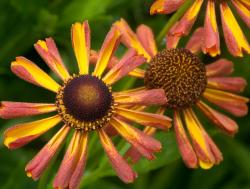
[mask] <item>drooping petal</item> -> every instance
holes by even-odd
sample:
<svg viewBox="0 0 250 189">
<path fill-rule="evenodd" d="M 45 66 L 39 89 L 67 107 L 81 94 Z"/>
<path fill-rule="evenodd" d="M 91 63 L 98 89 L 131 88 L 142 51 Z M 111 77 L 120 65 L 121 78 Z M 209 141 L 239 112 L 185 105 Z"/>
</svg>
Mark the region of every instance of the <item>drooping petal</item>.
<svg viewBox="0 0 250 189">
<path fill-rule="evenodd" d="M 87 134 L 80 131 L 75 131 L 63 160 L 57 173 L 53 182 L 53 187 L 56 188 L 64 188 L 75 189 L 79 183 L 81 177 L 84 169 L 86 160 L 87 140 Z M 73 178 L 75 176 L 78 178 Z M 71 181 L 71 185 L 70 187 L 70 183 Z"/>
<path fill-rule="evenodd" d="M 205 20 L 204 27 L 204 42 L 203 47 L 202 49 L 205 54 L 207 53 L 214 57 L 220 54 L 220 42 L 218 29 L 216 20 L 215 5 L 215 1 L 213 0 L 208 0 L 207 5 Z"/>
<path fill-rule="evenodd" d="M 17 57 L 15 61 L 11 63 L 11 68 L 12 72 L 22 79 L 35 85 L 43 87 L 54 92 L 57 92 L 60 86 L 58 83 L 57 83 L 48 75 L 32 62 L 27 59 L 23 57 Z"/>
<path fill-rule="evenodd" d="M 4 133 L 4 143 L 7 147 L 11 149 L 15 149 L 21 147 L 26 144 L 35 139 L 50 129 L 55 126 L 61 121 L 61 117 L 58 115 L 32 122 L 19 124 L 7 129 Z"/>
<path fill-rule="evenodd" d="M 203 94 L 204 97 L 211 102 L 235 116 L 240 116 L 238 117 L 245 116 L 248 112 L 248 106 L 245 104 L 250 101 L 249 100 L 248 98 L 237 95 L 230 93 L 213 89 L 209 89 L 207 88 Z"/>
<path fill-rule="evenodd" d="M 180 37 L 188 34 L 192 28 L 193 25 L 196 20 L 198 14 L 201 6 L 203 2 L 203 0 L 196 0 L 193 4 L 187 11 L 183 17 L 181 18 L 177 25 L 176 25 L 170 29 L 170 34 L 176 36 Z"/>
<path fill-rule="evenodd" d="M 121 39 L 124 44 L 125 45 L 129 48 L 132 48 L 136 50 L 136 51 L 139 55 L 143 55 L 148 61 L 152 58 L 151 57 L 144 48 L 137 37 L 137 36 L 132 30 L 124 19 L 120 19 L 122 20 L 115 22 L 114 26 L 117 28 L 118 28 L 122 35 L 122 37 Z"/>
<path fill-rule="evenodd" d="M 135 179 L 137 177 L 137 173 L 133 171 L 131 167 L 129 165 L 117 151 L 114 146 L 112 142 L 103 129 L 99 129 L 98 132 L 100 139 L 100 140 L 105 151 L 113 168 L 116 172 L 118 176 L 123 182 L 128 183 L 132 183 Z"/>
<path fill-rule="evenodd" d="M 80 74 L 88 74 L 89 70 L 89 63 L 90 45 L 90 30 L 89 26 L 88 21 L 86 21 L 81 24 L 82 23 L 76 23 L 72 25 L 71 32 L 72 43 L 75 54 L 78 64 Z"/>
<path fill-rule="evenodd" d="M 64 140 L 68 133 L 70 129 L 71 128 L 67 126 L 63 126 L 53 137 L 40 151 L 27 165 L 25 168 L 25 170 L 28 176 L 33 178 L 35 180 L 39 179 L 39 178 L 47 167 L 48 167 L 49 163 L 50 162 L 65 140 Z"/>
<path fill-rule="evenodd" d="M 154 153 L 155 152 L 159 152 L 161 149 L 161 143 L 155 139 L 147 135 L 138 129 L 136 128 L 131 127 L 130 125 L 118 119 L 113 117 L 110 122 L 110 123 L 125 140 L 126 140 L 138 150 L 141 154 L 142 155 L 148 159 L 151 160 L 155 158 Z"/>
<path fill-rule="evenodd" d="M 183 160 L 187 167 L 192 168 L 196 168 L 198 165 L 198 160 L 191 144 L 184 129 L 183 125 L 179 112 L 175 111 L 174 114 L 174 129 L 179 149 Z"/>
<path fill-rule="evenodd" d="M 146 60 L 144 57 L 136 55 L 135 55 L 128 58 L 125 60 L 123 59 L 118 63 L 107 73 L 103 79 L 105 83 L 110 84 L 110 85 L 114 83 L 126 75 L 137 67 L 147 61 Z"/>
<path fill-rule="evenodd" d="M 155 2 L 151 5 L 150 12 L 151 16 L 153 14 L 169 14 L 175 11 L 183 4 L 185 0 L 155 0 Z"/>
<path fill-rule="evenodd" d="M 136 105 L 164 105 L 167 101 L 167 97 L 166 99 L 165 93 L 163 89 L 154 89 L 150 90 L 143 90 L 135 92 L 127 93 L 128 92 L 122 93 L 123 92 L 118 93 L 114 93 L 115 102 L 119 104 Z"/>
<path fill-rule="evenodd" d="M 127 119 L 135 122 L 145 126 L 151 126 L 156 128 L 165 130 L 170 128 L 171 126 L 171 119 L 163 115 L 156 114 L 143 112 L 139 111 L 131 110 L 124 108 L 116 108 L 116 112 L 118 115 L 123 117 Z"/>
<path fill-rule="evenodd" d="M 212 122 L 220 129 L 227 134 L 233 136 L 238 131 L 238 127 L 237 123 L 228 117 L 222 114 L 208 106 L 208 105 L 201 101 L 197 102 L 197 105 L 201 111 L 205 114 L 208 119 Z"/>
<path fill-rule="evenodd" d="M 54 41 L 52 38 L 46 38 L 45 41 L 41 40 L 38 41 L 34 46 L 37 51 L 39 54 L 50 68 L 52 70 L 63 80 L 65 80 L 69 78 L 70 77 L 68 72 L 63 62 L 58 50 Z"/>
<path fill-rule="evenodd" d="M 4 102 L 0 102 L 0 117 L 4 119 L 11 119 L 16 118 L 29 116 L 42 114 L 55 111 L 57 110 L 57 107 L 53 104 L 35 103 L 18 102 L 2 101 Z"/>
<path fill-rule="evenodd" d="M 93 75 L 100 77 L 106 68 L 112 57 L 118 46 L 120 42 L 121 33 L 117 28 L 113 27 L 112 27 L 105 39 L 101 48 L 99 55 Z"/>
<path fill-rule="evenodd" d="M 211 151 L 208 143 L 204 134 L 204 131 L 200 123 L 196 117 L 193 111 L 190 108 L 183 111 L 186 124 L 187 127 L 190 134 L 190 136 L 193 142 L 193 146 L 199 160 L 199 165 L 204 169 L 208 169 L 212 167 L 215 162 L 215 161 L 214 157 Z"/>
<path fill-rule="evenodd" d="M 201 51 L 201 48 L 203 43 L 204 37 L 204 29 L 201 27 L 200 27 L 195 30 L 187 43 L 185 48 L 190 50 L 191 52 L 196 54 L 197 53 Z"/>
<path fill-rule="evenodd" d="M 250 47 L 247 40 L 242 31 L 235 18 L 228 5 L 225 1 L 222 1 L 220 4 L 221 19 L 224 36 L 226 43 L 228 49 L 230 53 L 234 56 L 238 56 L 242 57 L 243 55 L 243 51 L 247 53 L 248 55 L 250 52 Z"/>
<path fill-rule="evenodd" d="M 238 93 L 244 91 L 245 87 L 246 87 L 247 83 L 245 79 L 241 77 L 210 77 L 212 78 L 208 78 L 208 83 L 207 87 L 217 89 L 224 90 L 232 92 L 234 92 Z"/>
<path fill-rule="evenodd" d="M 150 27 L 147 26 L 142 24 L 142 25 L 139 26 L 136 31 L 137 36 L 142 45 L 147 52 L 151 57 L 155 56 L 157 52 L 157 48 L 153 32 Z"/>
<path fill-rule="evenodd" d="M 239 0 L 232 0 L 232 2 L 236 9 L 238 13 L 246 24 L 247 24 L 248 27 L 250 27 L 250 8 L 246 8 L 248 7 L 244 5 L 244 3 Z"/>
<path fill-rule="evenodd" d="M 229 75 L 233 72 L 234 68 L 233 67 L 233 63 L 230 61 L 226 59 L 220 59 L 216 61 L 207 65 L 206 66 L 206 73 L 207 77 L 226 76 Z"/>
</svg>

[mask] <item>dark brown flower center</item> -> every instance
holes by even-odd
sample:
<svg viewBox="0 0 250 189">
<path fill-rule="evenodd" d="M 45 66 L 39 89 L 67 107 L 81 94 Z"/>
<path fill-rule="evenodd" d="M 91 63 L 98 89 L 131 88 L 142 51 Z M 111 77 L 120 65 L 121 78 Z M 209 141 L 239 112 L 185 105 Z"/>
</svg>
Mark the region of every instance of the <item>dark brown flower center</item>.
<svg viewBox="0 0 250 189">
<path fill-rule="evenodd" d="M 113 96 L 112 97 L 111 87 L 107 86 L 103 81 L 98 78 L 94 76 L 88 75 L 78 75 L 80 76 L 75 76 L 69 79 L 59 91 L 57 95 L 57 104 L 59 113 L 62 117 L 65 123 L 77 129 L 90 130 L 102 127 L 108 122 L 112 113 L 114 109 Z"/>
<path fill-rule="evenodd" d="M 161 88 L 165 90 L 165 93 L 168 100 L 166 106 L 175 109 L 183 109 L 191 106 L 197 102 L 204 91 L 206 87 L 207 83 L 206 73 L 205 66 L 201 61 L 198 56 L 192 54 L 189 50 L 185 49 L 168 49 L 160 52 L 154 57 L 151 60 L 149 67 L 146 72 L 144 80 L 146 87 L 150 89 L 155 88 Z"/>
</svg>

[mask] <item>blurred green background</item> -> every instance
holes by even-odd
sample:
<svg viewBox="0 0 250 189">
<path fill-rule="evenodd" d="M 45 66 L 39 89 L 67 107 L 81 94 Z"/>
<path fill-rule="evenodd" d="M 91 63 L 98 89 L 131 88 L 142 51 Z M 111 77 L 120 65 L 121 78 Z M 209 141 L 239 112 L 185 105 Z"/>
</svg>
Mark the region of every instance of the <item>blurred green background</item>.
<svg viewBox="0 0 250 189">
<path fill-rule="evenodd" d="M 10 72 L 10 62 L 14 60 L 16 56 L 22 55 L 34 61 L 42 68 L 53 76 L 51 72 L 34 50 L 33 45 L 38 39 L 43 39 L 50 36 L 54 38 L 65 62 L 71 72 L 76 71 L 76 63 L 70 41 L 70 28 L 72 23 L 88 19 L 91 27 L 92 36 L 92 49 L 99 49 L 104 38 L 112 23 L 122 17 L 126 19 L 134 30 L 139 23 L 149 24 L 157 35 L 171 15 L 150 16 L 148 11 L 153 0 L 73 0 L 69 1 L 63 0 L 0 0 L 0 100 L 36 102 L 53 102 L 55 97 L 50 92 L 27 83 L 19 79 Z M 157 155 L 157 159 L 151 162 L 143 160 L 134 167 L 139 173 L 139 177 L 135 183 L 127 185 L 115 177 L 110 165 L 106 163 L 106 158 L 99 143 L 89 148 L 89 156 L 83 182 L 81 184 L 81 188 L 96 188 L 121 189 L 129 188 L 136 189 L 152 188 L 157 189 L 175 189 L 179 188 L 192 189 L 250 189 L 250 118 L 248 114 L 245 118 L 236 119 L 241 130 L 233 139 L 218 132 L 203 116 L 201 120 L 220 148 L 224 156 L 224 161 L 219 165 L 207 171 L 199 169 L 195 170 L 186 169 L 180 157 L 172 130 L 168 133 L 159 132 L 156 137 L 163 142 L 163 151 Z M 56 131 L 51 131 L 25 147 L 14 151 L 9 150 L 2 144 L 4 130 L 14 124 L 37 119 L 36 117 L 14 120 L 0 120 L 0 189 L 21 189 L 32 188 L 47 189 L 52 188 L 52 179 L 59 165 L 66 147 L 61 150 L 53 164 L 40 180 L 35 182 L 26 176 L 24 169 L 26 164 Z M 234 58 L 229 55 L 222 39 L 222 56 L 232 60 L 235 64 L 235 75 L 245 77 L 250 83 L 250 59 L 249 55 L 242 58 Z M 115 88 L 129 88 L 134 84 L 138 85 L 143 83 L 127 78 L 117 84 Z M 249 30 L 244 23 L 240 22 L 241 26 L 249 41 Z M 202 55 L 203 61 L 207 63 L 216 59 Z M 198 17 L 202 17 L 196 25 L 203 25 L 204 12 Z M 250 89 L 249 85 L 243 95 L 250 97 Z M 94 145 L 97 136 L 93 135 L 91 141 Z M 99 165 L 104 163 L 105 166 L 100 169 Z"/>
</svg>

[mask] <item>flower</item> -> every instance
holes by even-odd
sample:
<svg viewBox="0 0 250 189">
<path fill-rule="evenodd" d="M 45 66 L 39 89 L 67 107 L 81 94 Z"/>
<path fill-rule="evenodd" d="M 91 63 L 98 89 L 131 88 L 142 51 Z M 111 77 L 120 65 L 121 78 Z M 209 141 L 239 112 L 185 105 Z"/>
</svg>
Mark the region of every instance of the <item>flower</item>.
<svg viewBox="0 0 250 189">
<path fill-rule="evenodd" d="M 242 57 L 244 52 L 250 55 L 250 47 L 248 42 L 238 23 L 231 10 L 228 4 L 229 1 L 223 1 L 207 0 L 205 15 L 204 28 L 204 35 L 202 51 L 211 55 L 211 56 L 215 56 L 220 54 L 220 44 L 219 33 L 216 18 L 216 3 L 218 3 L 220 8 L 221 19 L 222 27 L 226 44 L 229 51 L 233 56 L 238 56 Z M 203 0 L 196 0 L 193 4 L 179 21 L 173 25 L 168 34 L 179 38 L 183 36 L 188 35 L 197 18 L 198 14 L 203 3 Z M 178 9 L 184 2 L 183 0 L 156 0 L 151 7 L 150 13 L 153 14 L 160 13 L 164 14 L 168 14 Z M 235 8 L 239 15 L 249 28 L 250 26 L 250 2 L 247 0 L 231 0 L 231 3 Z"/>
<path fill-rule="evenodd" d="M 202 38 L 203 28 L 198 28 L 188 42 L 185 48 L 173 48 L 178 42 L 173 38 L 167 41 L 167 48 L 161 51 L 157 51 L 153 33 L 150 28 L 145 25 L 140 25 L 137 29 L 135 34 L 125 21 L 121 20 L 113 24 L 119 29 L 122 34 L 122 41 L 128 48 L 133 49 L 146 58 L 149 64 L 146 71 L 138 68 L 129 74 L 144 79 L 145 87 L 141 90 L 145 91 L 149 89 L 164 89 L 168 102 L 159 108 L 158 113 L 162 113 L 167 109 L 171 109 L 173 112 L 174 129 L 180 153 L 185 164 L 190 168 L 195 168 L 199 166 L 204 169 L 208 169 L 221 162 L 223 158 L 221 152 L 205 130 L 195 114 L 195 110 L 198 109 L 215 125 L 223 132 L 232 136 L 238 131 L 237 123 L 227 116 L 219 112 L 208 105 L 206 101 L 215 105 L 227 112 L 235 116 L 240 117 L 246 115 L 248 111 L 247 103 L 250 99 L 234 94 L 243 91 L 247 83 L 243 78 L 229 76 L 233 71 L 233 63 L 225 59 L 220 59 L 212 63 L 205 65 L 195 53 L 200 52 L 202 41 L 199 39 Z M 136 149 L 130 148 L 126 155 L 134 162 L 138 161 L 141 158 Z M 144 132 L 149 135 L 153 135 L 157 129 L 153 128 L 145 128 Z"/>
<path fill-rule="evenodd" d="M 18 124 L 6 130 L 4 134 L 4 143 L 8 148 L 13 149 L 21 147 L 37 138 L 61 122 L 63 123 L 59 130 L 53 137 L 27 165 L 25 169 L 28 176 L 36 180 L 40 177 L 50 161 L 63 143 L 70 130 L 74 131 L 72 138 L 60 167 L 55 177 L 53 184 L 53 188 L 68 188 L 72 189 L 77 188 L 84 170 L 87 157 L 88 139 L 88 134 L 94 130 L 98 133 L 101 143 L 113 168 L 116 172 L 120 179 L 127 183 L 133 182 L 137 175 L 116 149 L 107 133 L 106 129 L 111 127 L 117 131 L 125 140 L 133 146 L 145 157 L 150 160 L 154 158 L 154 152 L 158 152 L 161 148 L 161 143 L 157 140 L 147 135 L 138 129 L 131 126 L 128 121 L 137 123 L 162 129 L 167 129 L 170 125 L 170 119 L 162 115 L 158 115 L 139 111 L 142 107 L 153 104 L 159 105 L 166 103 L 166 98 L 162 89 L 156 89 L 143 91 L 126 91 L 114 92 L 111 87 L 114 83 L 127 74 L 137 66 L 141 64 L 146 60 L 143 57 L 136 55 L 135 51 L 131 51 L 125 54 L 117 64 L 102 77 L 106 67 L 109 63 L 120 42 L 121 33 L 114 27 L 109 31 L 101 48 L 93 74 L 89 74 L 90 44 L 90 30 L 87 20 L 86 22 L 73 24 L 71 32 L 73 48 L 78 63 L 79 73 L 70 75 L 63 62 L 53 39 L 39 40 L 34 46 L 37 51 L 54 73 L 62 79 L 62 85 L 59 84 L 31 61 L 23 57 L 18 57 L 11 64 L 11 69 L 17 76 L 26 81 L 33 84 L 44 88 L 56 93 L 56 99 L 55 103 L 48 104 L 42 103 L 35 103 L 13 102 L 5 101 L 0 103 L 0 118 L 9 119 L 30 116 L 52 112 L 57 112 L 56 115 L 32 122 Z"/>
</svg>

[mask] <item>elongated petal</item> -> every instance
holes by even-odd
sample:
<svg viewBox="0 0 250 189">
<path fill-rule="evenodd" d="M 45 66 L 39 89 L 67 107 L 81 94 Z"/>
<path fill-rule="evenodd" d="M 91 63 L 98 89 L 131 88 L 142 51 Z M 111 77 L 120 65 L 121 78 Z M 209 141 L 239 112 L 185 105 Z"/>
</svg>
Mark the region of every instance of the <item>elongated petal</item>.
<svg viewBox="0 0 250 189">
<path fill-rule="evenodd" d="M 233 56 L 238 56 L 242 57 L 243 55 L 243 51 L 245 51 L 248 55 L 250 52 L 250 47 L 242 31 L 228 5 L 224 0 L 220 5 L 221 17 L 222 26 L 224 34 L 225 41 L 229 51 Z"/>
<path fill-rule="evenodd" d="M 138 123 L 145 126 L 151 126 L 156 128 L 165 130 L 170 128 L 171 126 L 171 119 L 165 116 L 157 114 L 148 113 L 139 111 L 131 110 L 123 108 L 117 108 L 116 111 L 117 114 L 127 119 Z"/>
<path fill-rule="evenodd" d="M 204 29 L 200 27 L 201 28 L 197 28 L 193 33 L 186 45 L 186 49 L 188 49 L 193 53 L 197 53 L 201 51 L 202 43 L 203 45 L 204 35 Z"/>
<path fill-rule="evenodd" d="M 54 92 L 57 92 L 60 86 L 59 84 L 58 84 L 48 75 L 32 62 L 27 59 L 23 57 L 17 57 L 15 61 L 11 63 L 11 68 L 12 72 L 22 79 L 35 85 L 43 87 Z"/>
<path fill-rule="evenodd" d="M 211 77 L 222 76 L 230 75 L 233 71 L 234 70 L 233 65 L 234 64 L 230 61 L 225 59 L 220 59 L 216 61 L 207 65 L 206 66 L 206 73 L 207 77 Z"/>
<path fill-rule="evenodd" d="M 203 2 L 203 0 L 196 0 L 190 8 L 189 8 L 185 14 L 180 20 L 177 25 L 171 28 L 170 30 L 170 34 L 176 36 L 181 37 L 179 36 L 187 35 L 190 31 L 191 30 L 193 25 L 196 20 L 198 14 L 201 6 Z"/>
<path fill-rule="evenodd" d="M 177 48 L 179 42 L 181 38 L 181 36 L 179 35 L 175 35 L 175 32 L 174 32 L 177 28 L 178 30 L 179 22 L 178 20 L 171 28 L 169 32 L 166 35 L 166 48 L 169 49 L 173 48 Z"/>
<path fill-rule="evenodd" d="M 89 59 L 90 64 L 96 65 L 98 58 L 100 53 L 93 50 L 91 50 L 90 53 L 90 61 Z M 107 69 L 109 69 L 113 68 L 115 64 L 119 62 L 119 59 L 117 57 L 113 56 L 109 62 L 107 66 Z"/>
<path fill-rule="evenodd" d="M 145 75 L 145 70 L 138 68 L 134 69 L 133 71 L 129 72 L 129 75 L 132 76 L 139 78 L 142 78 L 143 79 Z"/>
<path fill-rule="evenodd" d="M 89 63 L 90 45 L 90 30 L 89 26 L 88 21 L 86 21 L 81 24 L 82 23 L 76 23 L 72 25 L 71 32 L 72 43 L 75 54 L 78 64 L 80 74 L 88 74 L 89 70 Z"/>
<path fill-rule="evenodd" d="M 144 57 L 140 56 L 133 56 L 123 61 L 123 59 L 118 63 L 107 73 L 103 79 L 106 82 L 104 83 L 110 84 L 110 85 L 114 83 L 126 75 L 137 67 L 147 61 L 146 60 Z"/>
<path fill-rule="evenodd" d="M 62 144 L 65 140 L 64 140 L 68 133 L 70 129 L 71 128 L 67 126 L 63 126 L 53 137 L 40 151 L 27 165 L 25 169 L 26 172 L 28 176 L 33 178 L 35 180 L 39 179 L 39 178 L 46 168 L 48 167 L 49 163 L 59 149 Z"/>
<path fill-rule="evenodd" d="M 206 99 L 220 107 L 235 116 L 240 116 L 238 117 L 245 116 L 248 112 L 248 106 L 245 104 L 250 101 L 249 100 L 248 98 L 239 96 L 231 93 L 226 92 L 213 89 L 209 89 L 207 88 L 203 95 Z"/>
<path fill-rule="evenodd" d="M 243 4 L 244 4 L 245 7 L 249 10 L 250 10 L 250 1 L 246 0 L 237 0 L 239 1 Z"/>
<path fill-rule="evenodd" d="M 103 129 L 99 129 L 98 132 L 100 139 L 101 142 L 106 153 L 113 168 L 114 169 L 121 180 L 126 183 L 130 183 L 134 181 L 137 176 L 137 173 L 133 171 L 131 167 L 129 165 L 117 151 L 114 146 L 112 142 Z"/>
<path fill-rule="evenodd" d="M 50 68 L 52 70 L 63 80 L 65 80 L 69 78 L 70 77 L 68 72 L 64 65 L 64 64 L 53 39 L 51 38 L 46 38 L 46 40 L 45 41 L 41 40 L 38 41 L 34 46 L 37 51 L 39 54 Z"/>
<path fill-rule="evenodd" d="M 217 89 L 224 90 L 232 92 L 234 92 L 238 93 L 244 91 L 245 87 L 246 87 L 247 83 L 245 79 L 241 77 L 210 77 L 212 78 L 208 78 L 208 87 L 211 88 Z"/>
<path fill-rule="evenodd" d="M 191 144 L 184 129 L 183 125 L 179 112 L 175 111 L 174 114 L 174 128 L 177 141 L 180 152 L 183 160 L 187 167 L 192 168 L 196 168 L 198 165 L 198 160 Z"/>
<path fill-rule="evenodd" d="M 244 5 L 244 3 L 239 0 L 232 0 L 232 2 L 236 9 L 238 13 L 246 24 L 247 24 L 248 27 L 250 27 L 250 8 L 246 8 L 248 7 Z"/>
<path fill-rule="evenodd" d="M 0 117 L 4 119 L 11 119 L 21 117 L 23 117 L 35 115 L 42 114 L 55 111 L 57 110 L 57 107 L 53 104 L 34 103 L 19 102 L 15 102 L 3 101 L 4 102 L 0 102 Z"/>
<path fill-rule="evenodd" d="M 112 27 L 105 39 L 101 48 L 99 55 L 94 72 L 92 73 L 96 76 L 100 77 L 106 68 L 118 46 L 120 42 L 121 33 L 120 32 L 117 28 L 113 27 Z"/>
<path fill-rule="evenodd" d="M 166 99 L 165 93 L 163 89 L 153 89 L 151 90 L 143 90 L 135 92 L 128 93 L 124 93 L 114 94 L 115 102 L 119 104 L 136 105 L 164 105 L 167 101 L 167 97 Z"/>
<path fill-rule="evenodd" d="M 184 110 L 184 116 L 186 124 L 187 127 L 190 134 L 190 136 L 193 142 L 193 146 L 196 153 L 199 159 L 199 164 L 202 168 L 207 169 L 211 168 L 215 162 L 215 160 L 211 151 L 209 147 L 209 145 L 204 134 L 204 132 L 201 125 L 191 109 L 188 109 Z"/>
<path fill-rule="evenodd" d="M 237 123 L 228 117 L 224 115 L 213 109 L 204 103 L 205 102 L 199 101 L 197 104 L 197 105 L 200 109 L 207 117 L 210 121 L 214 123 L 217 127 L 227 134 L 233 136 L 238 131 L 238 127 Z"/>
<path fill-rule="evenodd" d="M 157 48 L 153 32 L 150 27 L 149 27 L 145 25 L 141 25 L 137 28 L 136 33 L 138 38 L 142 45 L 150 56 L 152 57 L 156 55 L 157 51 Z"/>
<path fill-rule="evenodd" d="M 202 49 L 205 54 L 207 53 L 214 57 L 220 54 L 220 42 L 218 29 L 216 20 L 215 5 L 215 1 L 213 0 L 208 0 L 207 5 L 205 20 L 204 29 L 204 44 Z"/>
<path fill-rule="evenodd" d="M 118 28 L 122 35 L 122 37 L 121 39 L 124 45 L 125 45 L 129 48 L 133 48 L 139 55 L 143 55 L 148 61 L 152 58 L 151 57 L 144 48 L 137 37 L 137 36 L 132 30 L 124 19 L 120 19 L 122 20 L 115 22 L 114 26 L 117 28 Z"/>
<path fill-rule="evenodd" d="M 85 166 L 86 159 L 87 139 L 87 134 L 80 131 L 75 131 L 70 143 L 68 147 L 68 149 L 65 155 L 60 167 L 54 180 L 53 185 L 54 188 L 66 188 L 75 189 L 78 184 L 83 172 L 83 170 Z M 69 187 L 70 181 L 74 181 L 71 183 L 73 187 Z M 73 176 L 77 176 L 77 178 L 73 178 Z"/>
<path fill-rule="evenodd" d="M 126 140 L 138 150 L 141 154 L 142 155 L 148 159 L 151 160 L 155 158 L 154 153 L 155 152 L 159 152 L 161 149 L 161 143 L 155 139 L 147 135 L 138 129 L 132 127 L 126 123 L 116 118 L 112 118 L 110 122 L 110 123 L 125 140 Z"/>
<path fill-rule="evenodd" d="M 155 0 L 155 1 L 152 5 L 150 9 L 150 13 L 151 15 L 154 14 L 169 14 L 177 10 L 184 2 L 184 0 Z"/>
<path fill-rule="evenodd" d="M 19 124 L 12 127 L 8 129 L 4 132 L 4 143 L 7 147 L 11 149 L 15 149 L 20 147 L 26 144 L 35 139 L 56 125 L 61 121 L 61 117 L 58 115 L 51 117 L 32 122 Z"/>
</svg>

